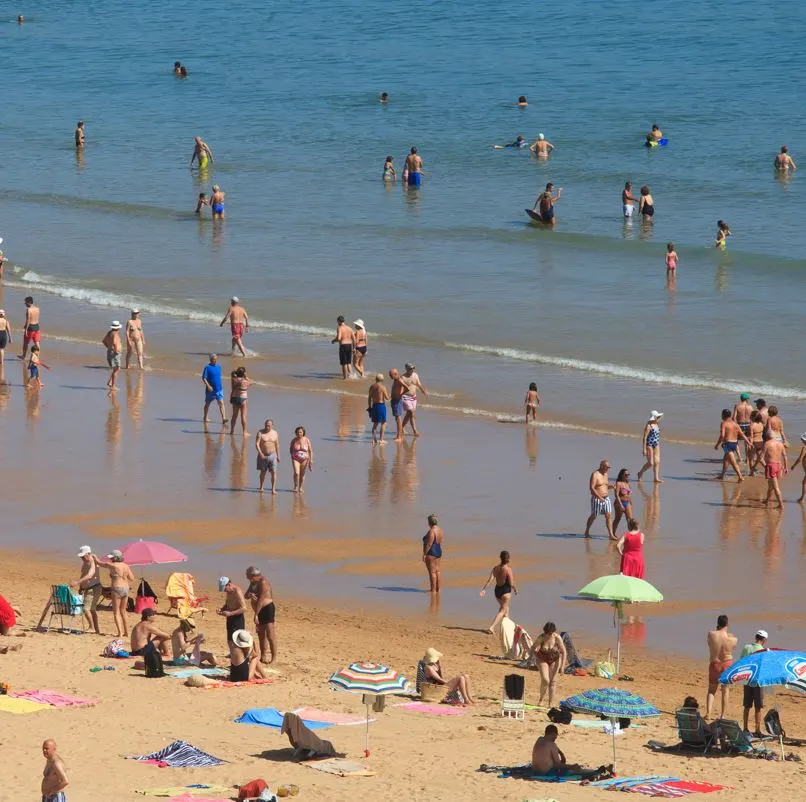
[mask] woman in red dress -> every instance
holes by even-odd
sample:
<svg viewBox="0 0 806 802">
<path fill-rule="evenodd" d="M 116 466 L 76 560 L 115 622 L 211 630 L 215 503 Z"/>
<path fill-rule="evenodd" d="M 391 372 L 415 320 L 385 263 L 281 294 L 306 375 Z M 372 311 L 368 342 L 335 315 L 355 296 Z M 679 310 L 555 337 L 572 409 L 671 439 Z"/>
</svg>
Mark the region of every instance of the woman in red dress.
<svg viewBox="0 0 806 802">
<path fill-rule="evenodd" d="M 644 579 L 644 568 L 643 545 L 646 537 L 639 529 L 639 524 L 631 518 L 628 522 L 628 530 L 616 544 L 621 556 L 620 572 L 625 575 Z"/>
</svg>

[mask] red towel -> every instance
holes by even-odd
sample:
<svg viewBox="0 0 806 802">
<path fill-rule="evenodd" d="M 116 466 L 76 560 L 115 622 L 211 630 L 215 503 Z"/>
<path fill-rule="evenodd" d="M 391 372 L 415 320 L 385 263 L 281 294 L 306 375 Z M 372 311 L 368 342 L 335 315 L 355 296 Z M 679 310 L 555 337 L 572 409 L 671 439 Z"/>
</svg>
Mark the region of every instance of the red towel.
<svg viewBox="0 0 806 802">
<path fill-rule="evenodd" d="M 670 780 L 663 784 L 669 787 L 686 791 L 690 793 L 708 793 L 723 790 L 729 787 L 725 786 L 708 783 L 680 780 L 675 781 Z"/>
<path fill-rule="evenodd" d="M 268 786 L 265 780 L 261 779 L 257 779 L 247 783 L 239 788 L 238 796 L 238 800 L 243 800 L 260 796 L 260 795 Z"/>
<path fill-rule="evenodd" d="M 16 624 L 16 617 L 12 608 L 3 596 L 0 596 L 0 625 L 4 625 L 10 629 Z"/>
</svg>

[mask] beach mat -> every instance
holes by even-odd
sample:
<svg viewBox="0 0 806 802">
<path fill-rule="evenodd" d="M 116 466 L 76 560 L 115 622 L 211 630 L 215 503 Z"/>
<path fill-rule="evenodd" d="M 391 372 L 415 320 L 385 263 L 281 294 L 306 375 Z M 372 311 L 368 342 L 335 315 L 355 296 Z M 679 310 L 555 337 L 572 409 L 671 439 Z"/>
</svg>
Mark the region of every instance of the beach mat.
<svg viewBox="0 0 806 802">
<path fill-rule="evenodd" d="M 166 671 L 166 676 L 178 679 L 187 679 L 188 677 L 201 674 L 207 676 L 215 678 L 229 676 L 229 670 L 225 668 L 211 667 L 192 667 L 176 671 Z"/>
<path fill-rule="evenodd" d="M 241 682 L 233 682 L 222 680 L 217 681 L 213 680 L 208 684 L 192 687 L 199 687 L 203 689 L 226 689 L 252 686 L 257 685 L 268 685 L 273 683 L 274 679 L 255 679 Z"/>
<path fill-rule="evenodd" d="M 231 802 L 232 797 L 220 798 L 201 797 L 186 793 L 178 796 L 171 797 L 168 802 Z"/>
<path fill-rule="evenodd" d="M 150 789 L 136 790 L 135 793 L 139 795 L 166 798 L 173 798 L 182 797 L 193 798 L 195 802 L 199 802 L 197 795 L 203 795 L 208 796 L 212 794 L 221 795 L 228 798 L 232 796 L 233 788 L 219 785 L 195 784 L 179 787 L 154 788 Z"/>
<path fill-rule="evenodd" d="M 97 704 L 97 700 L 79 697 L 63 694 L 59 692 L 45 689 L 29 690 L 10 693 L 10 696 L 18 699 L 25 699 L 32 702 L 59 708 L 91 706 Z"/>
<path fill-rule="evenodd" d="M 334 725 L 341 726 L 364 725 L 367 721 L 365 717 L 342 713 L 325 711 L 309 707 L 303 707 L 292 711 L 307 723 L 309 721 L 322 722 Z M 371 723 L 376 720 L 370 717 L 369 722 Z"/>
<path fill-rule="evenodd" d="M 604 730 L 610 727 L 610 722 L 607 720 L 599 720 L 583 719 L 581 720 L 573 719 L 570 725 L 582 728 Z M 632 729 L 638 727 L 646 727 L 646 725 L 642 724 L 631 723 L 628 729 Z M 624 732 L 626 730 L 620 730 L 620 732 Z"/>
<path fill-rule="evenodd" d="M 284 715 L 285 714 L 273 708 L 266 708 L 262 709 L 251 709 L 246 711 L 234 720 L 237 724 L 249 724 L 273 728 L 279 730 L 282 726 Z M 302 719 L 304 717 L 299 716 L 305 726 L 310 730 L 314 730 L 327 728 L 334 725 L 330 723 L 322 721 Z"/>
<path fill-rule="evenodd" d="M 591 787 L 595 787 L 615 791 L 636 793 L 657 798 L 679 798 L 696 793 L 709 793 L 724 790 L 729 787 L 715 784 L 682 780 L 674 777 L 653 776 L 625 778 L 612 778 L 607 780 L 591 783 Z"/>
<path fill-rule="evenodd" d="M 27 699 L 15 698 L 4 695 L 0 695 L 0 712 L 4 712 L 19 715 L 33 713 L 43 710 L 50 709 L 51 705 L 34 702 Z"/>
<path fill-rule="evenodd" d="M 584 779 L 582 775 L 569 774 L 560 776 L 552 772 L 548 774 L 536 772 L 530 764 L 514 766 L 494 766 L 482 764 L 477 771 L 484 773 L 494 773 L 500 778 L 510 778 L 552 783 L 579 782 Z"/>
<path fill-rule="evenodd" d="M 147 755 L 130 757 L 129 759 L 152 763 L 161 767 L 183 768 L 192 767 L 209 767 L 221 765 L 226 762 L 203 751 L 181 740 L 177 740 L 162 749 Z"/>
<path fill-rule="evenodd" d="M 392 706 L 403 709 L 433 715 L 443 716 L 462 715 L 466 713 L 466 709 L 447 705 L 433 705 L 418 701 L 396 704 Z"/>
<path fill-rule="evenodd" d="M 325 760 L 304 761 L 302 764 L 318 771 L 343 777 L 350 776 L 375 776 L 375 772 L 366 769 L 363 764 L 358 761 L 345 758 L 329 758 Z"/>
</svg>

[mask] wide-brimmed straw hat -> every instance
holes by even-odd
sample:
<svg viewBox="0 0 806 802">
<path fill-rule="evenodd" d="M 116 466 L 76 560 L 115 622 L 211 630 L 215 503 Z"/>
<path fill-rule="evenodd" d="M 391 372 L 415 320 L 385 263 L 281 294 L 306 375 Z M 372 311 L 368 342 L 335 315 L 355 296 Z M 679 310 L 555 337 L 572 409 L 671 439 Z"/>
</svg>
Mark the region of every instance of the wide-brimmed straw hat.
<svg viewBox="0 0 806 802">
<path fill-rule="evenodd" d="M 363 320 L 359 318 L 355 320 L 353 325 L 360 328 L 365 328 Z"/>
<path fill-rule="evenodd" d="M 438 663 L 443 655 L 438 651 L 432 647 L 426 648 L 426 651 L 423 660 L 426 664 L 433 664 Z"/>
<path fill-rule="evenodd" d="M 245 630 L 241 629 L 234 632 L 232 636 L 233 643 L 240 648 L 248 649 L 252 647 L 254 643 L 253 636 Z"/>
<path fill-rule="evenodd" d="M 122 328 L 121 324 L 119 321 L 115 320 L 110 325 L 110 329 L 114 330 L 118 330 Z"/>
<path fill-rule="evenodd" d="M 660 411 L 654 410 L 652 410 L 649 418 L 650 422 L 652 421 L 656 421 L 663 417 L 664 413 Z"/>
</svg>

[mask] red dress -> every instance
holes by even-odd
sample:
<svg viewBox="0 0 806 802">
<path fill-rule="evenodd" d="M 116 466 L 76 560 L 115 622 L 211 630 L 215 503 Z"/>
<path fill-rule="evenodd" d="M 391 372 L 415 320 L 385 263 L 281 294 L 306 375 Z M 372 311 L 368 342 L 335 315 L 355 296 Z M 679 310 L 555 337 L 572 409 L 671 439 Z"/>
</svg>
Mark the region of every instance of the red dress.
<svg viewBox="0 0 806 802">
<path fill-rule="evenodd" d="M 641 540 L 642 534 L 639 532 L 627 532 L 624 537 L 623 552 L 621 559 L 620 572 L 625 575 L 643 579 L 644 575 L 644 561 Z"/>
</svg>

